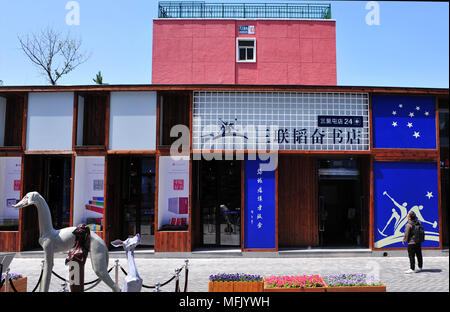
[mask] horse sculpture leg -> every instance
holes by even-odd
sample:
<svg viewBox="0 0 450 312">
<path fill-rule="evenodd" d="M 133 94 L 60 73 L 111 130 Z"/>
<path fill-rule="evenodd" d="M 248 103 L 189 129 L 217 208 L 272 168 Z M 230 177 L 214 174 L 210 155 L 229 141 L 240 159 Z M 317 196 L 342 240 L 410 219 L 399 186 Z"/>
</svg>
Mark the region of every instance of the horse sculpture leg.
<svg viewBox="0 0 450 312">
<path fill-rule="evenodd" d="M 52 246 L 49 243 L 48 245 L 44 245 L 43 247 L 45 254 L 45 259 L 42 278 L 40 286 L 40 292 L 48 292 L 52 275 L 52 272 L 54 264 L 54 254 Z"/>
<path fill-rule="evenodd" d="M 108 272 L 107 273 L 108 268 L 107 268 L 109 260 L 108 250 L 105 243 L 95 234 L 91 236 L 90 255 L 92 266 L 95 273 L 100 279 L 104 282 L 115 292 L 120 292 L 120 289 L 114 282 L 111 278 Z"/>
</svg>

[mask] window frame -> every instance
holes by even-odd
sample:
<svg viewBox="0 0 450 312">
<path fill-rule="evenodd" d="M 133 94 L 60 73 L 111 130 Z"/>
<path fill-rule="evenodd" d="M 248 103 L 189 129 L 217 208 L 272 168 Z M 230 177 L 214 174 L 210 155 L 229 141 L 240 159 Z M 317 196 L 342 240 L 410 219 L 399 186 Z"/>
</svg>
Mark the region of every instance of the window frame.
<svg viewBox="0 0 450 312">
<path fill-rule="evenodd" d="M 252 37 L 239 37 L 237 38 L 236 39 L 236 62 L 239 63 L 256 63 L 256 38 Z M 254 44 L 253 49 L 253 59 L 249 60 L 240 60 L 239 54 L 239 42 L 242 41 L 253 41 Z"/>
</svg>

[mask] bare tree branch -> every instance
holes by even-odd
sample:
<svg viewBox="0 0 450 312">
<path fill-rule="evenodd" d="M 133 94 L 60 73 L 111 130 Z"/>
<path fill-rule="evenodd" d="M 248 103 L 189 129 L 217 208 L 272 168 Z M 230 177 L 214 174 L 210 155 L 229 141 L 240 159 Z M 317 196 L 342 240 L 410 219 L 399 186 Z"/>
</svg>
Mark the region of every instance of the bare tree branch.
<svg viewBox="0 0 450 312">
<path fill-rule="evenodd" d="M 68 74 L 80 65 L 87 61 L 91 55 L 81 51 L 81 47 L 82 43 L 81 39 L 72 39 L 69 32 L 64 39 L 61 34 L 50 28 L 46 28 L 40 32 L 18 37 L 21 49 L 30 60 L 34 64 L 39 68 L 42 73 L 52 85 L 56 85 L 56 82 L 64 75 Z"/>
</svg>

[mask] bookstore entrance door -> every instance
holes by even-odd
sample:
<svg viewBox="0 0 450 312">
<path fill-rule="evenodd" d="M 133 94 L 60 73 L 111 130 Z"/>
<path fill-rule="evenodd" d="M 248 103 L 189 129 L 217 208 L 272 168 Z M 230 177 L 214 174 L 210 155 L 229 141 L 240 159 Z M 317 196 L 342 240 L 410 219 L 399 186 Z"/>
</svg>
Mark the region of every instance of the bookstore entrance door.
<svg viewBox="0 0 450 312">
<path fill-rule="evenodd" d="M 155 186 L 155 159 L 151 157 L 125 156 L 120 159 L 121 176 L 120 185 L 120 208 L 122 239 L 136 235 L 138 232 L 141 236 L 141 246 L 154 246 Z"/>
<path fill-rule="evenodd" d="M 328 159 L 320 160 L 319 175 L 319 209 L 318 213 L 319 235 L 319 245 L 325 247 L 361 247 L 365 245 L 367 228 L 367 213 L 363 182 L 361 178 L 361 168 L 359 159 Z"/>
<path fill-rule="evenodd" d="M 202 160 L 200 162 L 198 179 L 201 216 L 202 244 L 205 247 L 233 247 L 241 246 L 241 161 L 222 161 L 216 160 L 208 161 Z"/>
</svg>

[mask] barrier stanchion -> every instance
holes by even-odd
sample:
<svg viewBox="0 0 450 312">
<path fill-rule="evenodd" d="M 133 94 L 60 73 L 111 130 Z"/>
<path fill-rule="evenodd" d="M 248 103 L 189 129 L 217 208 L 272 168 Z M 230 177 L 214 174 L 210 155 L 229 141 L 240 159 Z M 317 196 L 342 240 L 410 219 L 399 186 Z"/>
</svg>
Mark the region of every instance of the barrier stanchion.
<svg viewBox="0 0 450 312">
<path fill-rule="evenodd" d="M 187 258 L 185 261 L 185 279 L 184 292 L 187 292 L 188 286 L 188 282 L 189 266 L 189 261 Z"/>
<path fill-rule="evenodd" d="M 175 272 L 175 280 L 176 278 L 175 287 L 175 292 L 180 292 L 179 281 L 179 273 L 180 271 L 176 269 Z"/>
<path fill-rule="evenodd" d="M 175 269 L 175 274 L 165 282 L 163 283 L 158 282 L 153 285 L 142 285 L 143 288 L 155 288 L 154 292 L 161 292 L 161 287 L 165 286 L 175 279 L 176 279 L 175 286 L 175 292 L 181 292 L 180 285 L 180 274 L 184 267 L 185 270 L 185 277 L 184 292 L 187 292 L 188 286 L 189 260 L 185 260 L 185 264 L 181 267 L 179 269 Z M 115 282 L 118 286 L 119 282 L 119 267 L 125 276 L 128 274 L 124 268 L 119 264 L 119 260 L 117 258 L 114 265 L 108 270 L 108 274 L 115 268 Z M 68 292 L 67 285 L 71 282 L 62 277 L 52 270 L 52 274 L 54 275 L 62 281 L 61 285 L 62 289 L 60 292 Z M 32 292 L 35 292 L 41 282 L 43 274 L 44 266 L 45 261 L 41 261 L 41 272 L 37 283 Z M 91 289 L 97 286 L 101 281 L 98 277 L 96 280 L 91 281 L 87 283 L 84 283 L 80 286 L 87 286 L 85 285 L 95 284 L 84 291 L 86 291 Z M 11 284 L 11 282 L 8 283 Z"/>
<path fill-rule="evenodd" d="M 5 292 L 9 292 L 9 277 L 10 279 L 9 274 L 10 269 L 9 266 L 6 270 L 5 275 Z"/>
<path fill-rule="evenodd" d="M 119 285 L 119 261 L 117 258 L 115 261 L 115 282 L 118 287 Z"/>
</svg>

